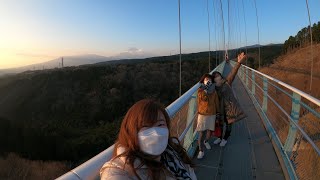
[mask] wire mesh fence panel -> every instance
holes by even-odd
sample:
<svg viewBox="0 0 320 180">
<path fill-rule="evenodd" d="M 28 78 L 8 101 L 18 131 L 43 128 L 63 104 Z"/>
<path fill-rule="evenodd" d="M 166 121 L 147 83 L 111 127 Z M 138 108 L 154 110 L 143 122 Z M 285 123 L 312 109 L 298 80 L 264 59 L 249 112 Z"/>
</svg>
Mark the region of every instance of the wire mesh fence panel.
<svg viewBox="0 0 320 180">
<path fill-rule="evenodd" d="M 320 179 L 320 157 L 313 147 L 310 144 L 307 140 L 303 138 L 302 134 L 299 132 L 297 132 L 296 140 L 292 150 L 292 152 L 290 156 L 290 160 L 294 168 L 299 179 L 308 180 L 316 180 Z M 319 148 L 320 142 L 320 141 L 317 141 L 316 144 Z"/>
<path fill-rule="evenodd" d="M 261 86 L 260 85 L 258 86 L 256 85 L 254 97 L 255 97 L 260 107 L 261 106 L 262 108 L 263 102 L 263 94 L 264 94 Z"/>
<path fill-rule="evenodd" d="M 178 138 L 182 133 L 185 129 L 187 125 L 187 120 L 189 105 L 189 104 L 190 99 L 188 102 L 184 104 L 182 108 L 175 114 L 171 120 L 170 124 L 171 126 L 170 130 L 170 134 L 172 137 L 176 137 Z"/>
<path fill-rule="evenodd" d="M 291 102 L 292 95 L 292 91 L 280 85 L 276 85 L 276 83 L 270 80 L 269 82 L 268 80 L 268 95 L 274 99 L 278 101 L 277 102 L 286 112 L 290 114 L 292 106 L 292 100 Z"/>
<path fill-rule="evenodd" d="M 318 116 L 316 115 L 319 113 L 320 109 L 320 107 L 316 108 L 317 109 L 312 109 L 313 112 L 310 111 L 309 108 L 302 106 L 301 105 L 300 116 L 299 123 L 298 123 L 306 133 L 311 139 L 312 141 L 316 142 L 316 144 L 319 149 L 320 147 L 318 143 L 317 145 L 317 142 L 320 142 L 320 120 Z"/>
<path fill-rule="evenodd" d="M 267 118 L 265 118 L 272 127 L 272 132 L 279 138 L 280 144 L 276 144 L 279 150 L 285 152 L 278 158 L 285 158 L 289 159 L 289 163 L 298 179 L 320 179 L 320 157 L 319 153 L 320 145 L 320 111 L 319 100 L 310 100 L 312 97 L 290 86 L 275 79 L 271 78 L 253 70 L 243 66 L 239 72 L 239 77 L 242 83 L 257 102 L 259 107 L 257 111 L 263 111 Z"/>
</svg>

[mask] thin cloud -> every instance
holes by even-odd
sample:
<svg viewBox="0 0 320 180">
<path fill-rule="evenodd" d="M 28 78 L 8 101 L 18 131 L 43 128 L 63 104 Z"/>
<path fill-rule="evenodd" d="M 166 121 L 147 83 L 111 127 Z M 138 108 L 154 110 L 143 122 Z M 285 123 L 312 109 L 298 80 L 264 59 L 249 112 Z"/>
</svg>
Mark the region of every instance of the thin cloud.
<svg viewBox="0 0 320 180">
<path fill-rule="evenodd" d="M 117 55 L 116 57 L 121 59 L 122 58 L 130 58 L 128 59 L 135 58 L 144 58 L 153 56 L 153 54 L 146 52 L 142 49 L 140 48 L 135 47 L 132 47 L 128 48 L 128 50 L 122 52 Z"/>
<path fill-rule="evenodd" d="M 126 51 L 124 52 L 133 53 L 138 53 L 144 51 L 141 49 L 139 49 L 135 47 L 132 47 L 130 48 Z"/>
</svg>

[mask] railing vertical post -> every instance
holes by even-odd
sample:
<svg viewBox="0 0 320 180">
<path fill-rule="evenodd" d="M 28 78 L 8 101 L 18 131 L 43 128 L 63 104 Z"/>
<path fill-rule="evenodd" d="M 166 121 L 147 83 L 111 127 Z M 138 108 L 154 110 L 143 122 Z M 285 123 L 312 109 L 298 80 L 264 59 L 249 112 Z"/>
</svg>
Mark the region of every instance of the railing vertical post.
<svg viewBox="0 0 320 180">
<path fill-rule="evenodd" d="M 284 147 L 284 149 L 290 158 L 291 152 L 292 154 L 292 149 L 295 141 L 297 128 L 295 127 L 293 123 L 290 123 L 288 136 L 287 137 Z M 298 123 L 300 110 L 300 106 L 301 96 L 298 94 L 294 92 L 293 91 L 292 104 L 291 115 L 290 115 L 293 120 L 297 123 Z"/>
<path fill-rule="evenodd" d="M 193 134 L 194 130 L 193 129 L 193 124 L 187 132 L 184 138 L 183 146 L 187 151 L 188 149 L 188 154 L 191 158 L 192 157 L 196 150 L 196 149 L 197 148 L 192 146 L 194 139 Z M 186 127 L 191 123 L 194 117 L 197 112 L 197 108 L 196 108 L 197 103 L 196 102 L 197 92 L 196 92 L 191 96 L 193 97 L 189 100 L 187 122 Z"/>
<path fill-rule="evenodd" d="M 267 106 L 268 102 L 267 104 L 268 96 L 267 98 L 268 90 L 268 79 L 265 77 L 263 77 L 263 101 L 262 108 L 265 113 L 267 112 Z"/>
<path fill-rule="evenodd" d="M 241 65 L 238 72 L 238 76 L 241 81 L 242 79 L 242 67 Z M 235 65 L 231 66 L 234 67 L 234 66 Z"/>
<path fill-rule="evenodd" d="M 252 76 L 252 80 L 251 84 L 252 88 L 252 92 L 251 92 L 254 97 L 255 93 L 255 72 L 251 70 Z"/>
<path fill-rule="evenodd" d="M 248 68 L 246 68 L 246 85 L 248 88 L 248 82 L 249 84 L 248 79 L 248 75 L 249 77 L 248 72 Z"/>
<path fill-rule="evenodd" d="M 242 66 L 241 65 L 242 71 L 242 81 L 245 82 L 245 68 Z"/>
<path fill-rule="evenodd" d="M 238 72 L 238 76 L 241 81 L 242 79 L 242 67 L 241 65 Z M 233 66 L 234 68 L 234 65 Z"/>
</svg>

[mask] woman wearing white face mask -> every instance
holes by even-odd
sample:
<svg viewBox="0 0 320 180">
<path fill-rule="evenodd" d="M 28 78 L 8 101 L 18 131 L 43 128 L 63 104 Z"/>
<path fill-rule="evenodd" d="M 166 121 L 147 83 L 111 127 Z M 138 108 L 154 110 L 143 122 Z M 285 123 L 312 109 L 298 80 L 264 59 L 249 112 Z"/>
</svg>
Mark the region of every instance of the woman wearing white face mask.
<svg viewBox="0 0 320 180">
<path fill-rule="evenodd" d="M 142 179 L 154 180 L 155 179 L 197 179 L 192 167 L 192 163 L 186 152 L 176 138 L 171 138 L 169 133 L 170 125 L 170 120 L 168 115 L 164 108 L 160 104 L 153 100 L 144 99 L 138 102 L 129 109 L 121 125 L 120 131 L 115 146 L 113 157 L 110 161 L 104 164 L 100 171 L 101 179 L 107 180 Z"/>
<path fill-rule="evenodd" d="M 232 70 L 228 75 L 226 79 L 223 78 L 220 72 L 213 72 L 214 81 L 216 85 L 216 90 L 218 94 L 219 98 L 221 102 L 220 107 L 221 118 L 227 127 L 224 130 L 224 136 L 218 137 L 218 139 L 214 141 L 214 144 L 219 144 L 220 142 L 220 146 L 225 146 L 229 137 L 231 133 L 232 125 L 235 122 L 246 117 L 239 104 L 235 98 L 231 88 L 232 83 L 241 65 L 241 64 L 246 58 L 245 54 L 243 52 L 237 56 L 237 63 Z"/>
<path fill-rule="evenodd" d="M 206 74 L 201 77 L 200 82 L 201 86 L 198 90 L 198 96 L 197 100 L 198 104 L 198 115 L 196 131 L 197 130 L 199 134 L 198 142 L 199 148 L 199 152 L 197 157 L 198 159 L 202 159 L 204 155 L 204 147 L 205 145 L 206 149 L 211 149 L 211 147 L 208 141 L 211 135 L 212 131 L 216 130 L 215 129 L 215 125 L 216 115 L 218 113 L 219 109 L 219 101 L 218 96 L 215 90 L 215 86 L 212 82 L 213 77 L 209 74 Z"/>
</svg>

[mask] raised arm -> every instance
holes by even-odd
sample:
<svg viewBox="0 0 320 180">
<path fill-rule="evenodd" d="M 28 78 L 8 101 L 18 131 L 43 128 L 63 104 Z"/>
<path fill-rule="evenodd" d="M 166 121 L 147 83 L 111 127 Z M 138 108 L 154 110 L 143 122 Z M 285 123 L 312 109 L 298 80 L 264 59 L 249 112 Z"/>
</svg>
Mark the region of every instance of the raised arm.
<svg viewBox="0 0 320 180">
<path fill-rule="evenodd" d="M 241 65 L 244 61 L 246 58 L 246 56 L 243 51 L 242 53 L 238 55 L 237 59 L 237 63 L 236 64 L 226 78 L 227 81 L 230 86 L 231 86 L 234 79 Z"/>
</svg>

